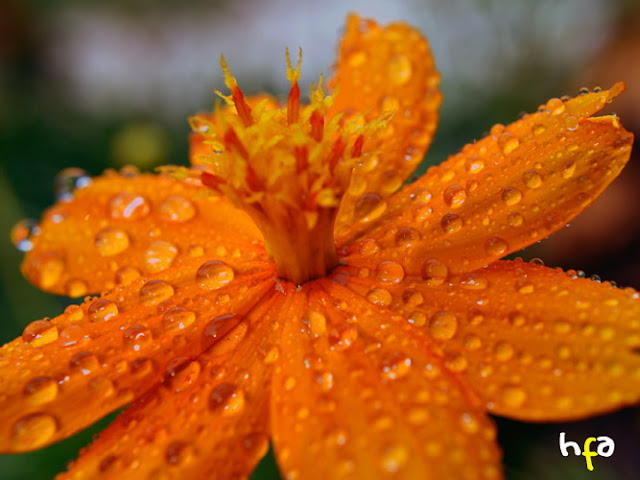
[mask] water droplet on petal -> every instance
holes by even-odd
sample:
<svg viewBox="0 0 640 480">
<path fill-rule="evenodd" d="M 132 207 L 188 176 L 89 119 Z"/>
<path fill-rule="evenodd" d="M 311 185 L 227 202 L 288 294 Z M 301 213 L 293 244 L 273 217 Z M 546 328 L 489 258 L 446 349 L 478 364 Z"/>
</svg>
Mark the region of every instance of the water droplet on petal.
<svg viewBox="0 0 640 480">
<path fill-rule="evenodd" d="M 507 250 L 508 246 L 505 240 L 501 238 L 497 237 L 490 237 L 485 243 L 485 250 L 488 255 L 497 256 L 504 254 Z"/>
<path fill-rule="evenodd" d="M 27 252 L 32 250 L 33 246 L 33 237 L 40 234 L 40 228 L 38 222 L 32 219 L 24 219 L 16 223 L 12 229 L 10 234 L 11 240 L 15 248 L 22 252 Z"/>
<path fill-rule="evenodd" d="M 355 206 L 354 216 L 356 220 L 367 222 L 378 219 L 385 211 L 387 207 L 387 203 L 378 195 L 373 193 L 367 193 L 359 198 Z"/>
<path fill-rule="evenodd" d="M 178 248 L 171 243 L 163 240 L 159 240 L 153 242 L 147 249 L 144 254 L 145 265 L 149 273 L 157 273 L 165 270 L 170 267 L 178 252 Z"/>
<path fill-rule="evenodd" d="M 423 295 L 418 291 L 412 288 L 409 288 L 404 291 L 402 295 L 402 299 L 405 304 L 410 305 L 416 306 L 422 304 L 424 300 Z"/>
<path fill-rule="evenodd" d="M 309 328 L 311 333 L 315 337 L 322 336 L 326 335 L 327 331 L 326 322 L 326 317 L 322 313 L 315 311 L 310 311 L 308 315 Z"/>
<path fill-rule="evenodd" d="M 31 346 L 38 347 L 51 343 L 58 339 L 59 332 L 57 326 L 46 320 L 36 320 L 27 325 L 24 330 L 22 336 L 23 341 L 30 343 Z"/>
<path fill-rule="evenodd" d="M 116 305 L 112 302 L 104 298 L 96 300 L 89 306 L 88 311 L 90 321 L 95 322 L 112 320 L 111 319 L 118 315 L 118 309 Z"/>
<path fill-rule="evenodd" d="M 130 240 L 128 234 L 124 231 L 117 228 L 107 227 L 100 231 L 95 238 L 95 244 L 101 256 L 114 256 L 126 250 L 130 244 Z"/>
<path fill-rule="evenodd" d="M 77 343 L 87 340 L 89 337 L 86 333 L 83 327 L 76 325 L 71 325 L 64 328 L 60 334 L 59 339 L 59 343 L 62 347 L 66 347 L 74 345 Z"/>
<path fill-rule="evenodd" d="M 376 271 L 376 276 L 377 280 L 383 283 L 387 284 L 400 283 L 404 278 L 405 273 L 403 267 L 399 263 L 392 261 L 384 261 L 379 263 Z"/>
<path fill-rule="evenodd" d="M 501 388 L 500 393 L 500 397 L 503 403 L 507 406 L 513 408 L 517 408 L 521 406 L 525 401 L 527 396 L 525 391 L 521 387 L 513 385 L 506 385 Z"/>
<path fill-rule="evenodd" d="M 542 183 L 542 177 L 536 171 L 532 170 L 528 170 L 523 173 L 522 178 L 523 182 L 525 186 L 531 189 L 535 189 L 540 187 Z"/>
<path fill-rule="evenodd" d="M 239 413 L 243 410 L 245 402 L 244 392 L 233 385 L 229 384 L 222 384 L 213 389 L 210 398 L 210 408 L 216 410 L 220 409 L 223 416 L 231 416 Z"/>
<path fill-rule="evenodd" d="M 125 348 L 138 352 L 139 351 L 151 343 L 152 339 L 151 331 L 145 326 L 136 324 L 129 327 L 124 331 L 123 338 L 123 344 Z"/>
<path fill-rule="evenodd" d="M 425 261 L 422 267 L 422 278 L 427 281 L 427 284 L 433 286 L 442 284 L 446 279 L 448 275 L 448 267 L 435 259 L 432 259 Z"/>
<path fill-rule="evenodd" d="M 100 366 L 100 364 L 96 356 L 86 351 L 82 351 L 74 354 L 71 358 L 70 362 L 70 366 L 74 371 L 83 375 L 88 375 L 96 371 Z"/>
<path fill-rule="evenodd" d="M 65 291 L 68 296 L 74 298 L 85 296 L 88 291 L 88 285 L 83 280 L 77 279 L 70 279 L 65 285 Z"/>
<path fill-rule="evenodd" d="M 234 278 L 234 272 L 232 268 L 226 264 L 220 261 L 215 260 L 207 262 L 200 266 L 196 274 L 196 280 L 200 287 L 207 290 L 212 290 L 221 288 L 229 284 Z"/>
<path fill-rule="evenodd" d="M 174 222 L 185 222 L 193 218 L 196 214 L 196 210 L 194 205 L 191 201 L 184 197 L 179 195 L 170 195 L 159 205 L 158 212 L 159 216 L 164 220 Z"/>
<path fill-rule="evenodd" d="M 502 196 L 503 201 L 506 205 L 511 206 L 518 204 L 522 199 L 522 195 L 521 191 L 515 188 L 509 187 L 503 191 Z"/>
<path fill-rule="evenodd" d="M 54 182 L 54 188 L 56 199 L 63 202 L 67 202 L 71 200 L 73 196 L 73 192 L 78 189 L 83 188 L 91 184 L 91 178 L 84 169 L 71 167 L 60 171 L 56 176 Z"/>
<path fill-rule="evenodd" d="M 562 173 L 561 174 L 564 179 L 568 179 L 572 177 L 574 175 L 576 168 L 576 163 L 571 161 L 568 162 L 563 165 Z"/>
<path fill-rule="evenodd" d="M 47 377 L 41 376 L 33 379 L 26 384 L 23 391 L 24 396 L 27 403 L 32 406 L 39 406 L 53 401 L 58 396 L 58 384 L 54 379 Z"/>
<path fill-rule="evenodd" d="M 409 454 L 406 448 L 401 445 L 396 445 L 386 449 L 382 454 L 380 461 L 381 468 L 386 472 L 391 473 L 396 473 L 405 465 L 409 458 Z"/>
<path fill-rule="evenodd" d="M 466 193 L 464 189 L 458 185 L 449 185 L 445 190 L 443 194 L 443 199 L 445 203 L 449 206 L 453 208 L 457 208 L 463 205 L 466 199 Z"/>
<path fill-rule="evenodd" d="M 205 349 L 208 348 L 226 335 L 238 324 L 240 319 L 235 314 L 224 314 L 216 317 L 209 322 L 205 328 L 203 334 L 203 345 Z"/>
<path fill-rule="evenodd" d="M 410 59 L 403 55 L 395 55 L 390 61 L 387 68 L 387 74 L 390 81 L 393 85 L 400 86 L 406 84 L 410 79 L 412 75 L 412 65 Z"/>
<path fill-rule="evenodd" d="M 388 290 L 380 288 L 376 288 L 369 291 L 366 295 L 367 300 L 374 304 L 382 306 L 389 306 L 392 301 L 392 297 Z"/>
<path fill-rule="evenodd" d="M 134 267 L 126 266 L 119 269 L 116 273 L 115 279 L 117 284 L 125 286 L 131 284 L 135 280 L 141 275 L 140 271 Z"/>
<path fill-rule="evenodd" d="M 509 154 L 519 147 L 519 141 L 517 137 L 513 133 L 509 132 L 503 132 L 498 139 L 498 146 L 502 151 L 505 156 Z"/>
<path fill-rule="evenodd" d="M 453 213 L 448 213 L 442 217 L 441 222 L 441 226 L 444 232 L 449 234 L 454 233 L 458 231 L 462 228 L 463 222 L 461 218 L 457 215 Z"/>
<path fill-rule="evenodd" d="M 458 327 L 456 316 L 449 312 L 441 311 L 434 314 L 431 318 L 429 324 L 429 332 L 433 338 L 440 340 L 447 340 L 453 338 L 455 335 Z"/>
<path fill-rule="evenodd" d="M 175 307 L 165 313 L 163 320 L 163 327 L 167 332 L 171 332 L 184 329 L 191 325 L 195 321 L 196 317 L 195 313 L 182 307 Z"/>
<path fill-rule="evenodd" d="M 107 398 L 113 395 L 115 391 L 115 388 L 112 381 L 105 377 L 94 377 L 89 383 L 89 388 L 93 394 L 100 398 Z"/>
<path fill-rule="evenodd" d="M 405 355 L 400 353 L 390 355 L 383 360 L 381 371 L 383 378 L 389 380 L 393 380 L 405 377 L 409 373 L 412 362 L 410 358 Z"/>
<path fill-rule="evenodd" d="M 144 306 L 149 306 L 156 305 L 172 297 L 174 293 L 174 288 L 169 284 L 161 280 L 152 280 L 143 285 L 140 291 L 141 300 Z"/>
<path fill-rule="evenodd" d="M 34 280 L 39 287 L 46 290 L 52 287 L 57 283 L 65 269 L 65 262 L 55 253 L 45 253 L 32 259 L 30 263 L 36 272 L 37 272 Z"/>
<path fill-rule="evenodd" d="M 510 360 L 514 354 L 514 350 L 513 346 L 509 343 L 505 341 L 499 341 L 494 347 L 494 352 L 493 350 L 494 355 L 497 360 L 502 362 Z"/>
<path fill-rule="evenodd" d="M 558 115 L 562 114 L 565 110 L 565 105 L 563 101 L 557 98 L 551 98 L 546 104 L 546 109 L 553 115 Z"/>
<path fill-rule="evenodd" d="M 111 200 L 109 206 L 110 216 L 115 219 L 120 219 L 137 220 L 146 217 L 150 211 L 150 204 L 145 198 L 137 194 L 130 192 L 123 192 L 114 196 Z"/>
<path fill-rule="evenodd" d="M 190 443 L 178 441 L 176 442 L 172 442 L 167 448 L 165 455 L 165 457 L 168 463 L 173 466 L 181 466 L 189 463 L 195 458 L 195 449 Z"/>
<path fill-rule="evenodd" d="M 170 388 L 175 392 L 180 392 L 186 390 L 191 387 L 198 378 L 201 371 L 201 364 L 197 361 L 189 361 L 189 358 L 182 358 L 174 359 L 167 367 L 167 378 L 165 381 Z"/>
<path fill-rule="evenodd" d="M 360 249 L 360 253 L 364 256 L 370 256 L 375 254 L 380 249 L 378 244 L 375 240 L 369 239 L 365 239 L 361 244 Z"/>
<path fill-rule="evenodd" d="M 34 449 L 43 446 L 48 443 L 57 430 L 57 421 L 53 416 L 42 413 L 35 413 L 26 416 L 17 421 L 13 426 L 11 441 L 15 450 L 22 451 Z"/>
</svg>

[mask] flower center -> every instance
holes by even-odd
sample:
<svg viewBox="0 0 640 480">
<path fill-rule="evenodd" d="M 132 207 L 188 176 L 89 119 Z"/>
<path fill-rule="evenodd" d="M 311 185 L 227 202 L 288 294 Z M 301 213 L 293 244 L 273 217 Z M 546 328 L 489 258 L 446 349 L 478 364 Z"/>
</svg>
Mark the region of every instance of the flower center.
<svg viewBox="0 0 640 480">
<path fill-rule="evenodd" d="M 321 76 L 318 86 L 311 85 L 309 105 L 301 106 L 299 85 L 300 59 L 293 69 L 287 52 L 287 77 L 291 84 L 287 103 L 280 108 L 270 99 L 248 103 L 222 56 L 222 63 L 226 84 L 232 93 L 228 96 L 220 95 L 230 108 L 223 110 L 216 107 L 214 115 L 201 115 L 191 118 L 192 127 L 212 149 L 212 153 L 200 160 L 209 167 L 200 176 L 204 185 L 227 196 L 233 203 L 251 216 L 263 234 L 269 255 L 275 261 L 280 276 L 298 284 L 324 275 L 337 264 L 333 233 L 334 223 L 342 197 L 349 184 L 353 168 L 370 154 L 362 150 L 367 135 L 386 124 L 382 118 L 366 125 L 361 116 L 345 120 L 340 114 L 327 119 L 326 111 L 333 101 L 333 97 L 323 93 Z"/>
</svg>

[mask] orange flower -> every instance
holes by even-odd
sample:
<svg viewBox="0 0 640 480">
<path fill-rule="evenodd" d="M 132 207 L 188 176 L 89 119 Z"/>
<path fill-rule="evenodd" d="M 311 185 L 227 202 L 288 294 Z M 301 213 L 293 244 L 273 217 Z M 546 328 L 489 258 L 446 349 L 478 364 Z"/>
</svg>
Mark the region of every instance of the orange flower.
<svg viewBox="0 0 640 480">
<path fill-rule="evenodd" d="M 44 290 L 76 296 L 105 291 L 55 318 L 29 323 L 21 337 L 1 348 L 0 442 L 5 453 L 35 449 L 66 437 L 121 406 L 133 402 L 59 478 L 240 478 L 248 475 L 272 442 L 285 479 L 364 478 L 500 478 L 500 455 L 489 413 L 532 421 L 577 419 L 639 401 L 640 389 L 640 305 L 638 293 L 522 261 L 499 261 L 501 257 L 552 234 L 590 204 L 620 171 L 630 155 L 632 137 L 613 115 L 591 116 L 623 90 L 622 84 L 566 100 L 554 99 L 509 126 L 495 125 L 488 136 L 466 147 L 414 183 L 401 187 L 432 141 L 440 98 L 437 74 L 425 39 L 403 22 L 383 26 L 350 15 L 340 48 L 331 97 L 312 87 L 310 106 L 299 105 L 298 68 L 287 69 L 292 91 L 282 108 L 270 97 L 245 98 L 223 61 L 229 95 L 225 109 L 193 118 L 192 170 L 176 170 L 172 177 L 107 173 L 48 210 L 22 267 L 26 276 Z"/>
</svg>

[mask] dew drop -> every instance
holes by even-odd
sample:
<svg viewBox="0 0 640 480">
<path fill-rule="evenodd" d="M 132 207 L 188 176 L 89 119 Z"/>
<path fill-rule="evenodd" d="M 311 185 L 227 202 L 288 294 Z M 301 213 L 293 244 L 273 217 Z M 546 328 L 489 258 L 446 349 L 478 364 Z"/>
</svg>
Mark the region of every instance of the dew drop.
<svg viewBox="0 0 640 480">
<path fill-rule="evenodd" d="M 402 295 L 402 299 L 405 304 L 415 306 L 419 305 L 423 303 L 424 299 L 423 295 L 418 291 L 412 288 L 409 288 L 404 291 Z"/>
<path fill-rule="evenodd" d="M 13 447 L 16 451 L 22 451 L 34 449 L 43 446 L 48 443 L 57 430 L 57 421 L 53 416 L 42 413 L 35 413 L 26 416 L 17 421 L 13 426 L 11 440 Z"/>
<path fill-rule="evenodd" d="M 503 154 L 507 155 L 514 151 L 515 149 L 519 147 L 519 141 L 516 135 L 510 132 L 503 132 L 498 138 L 498 145 L 501 150 Z"/>
<path fill-rule="evenodd" d="M 399 247 L 408 248 L 415 245 L 420 241 L 421 237 L 419 232 L 413 228 L 409 227 L 402 227 L 397 233 L 395 237 L 395 244 Z"/>
<path fill-rule="evenodd" d="M 564 179 L 568 179 L 572 177 L 574 175 L 576 168 L 576 163 L 571 161 L 567 162 L 563 166 L 561 174 Z"/>
<path fill-rule="evenodd" d="M 225 314 L 216 317 L 209 322 L 205 328 L 203 334 L 203 344 L 205 349 L 208 348 L 226 335 L 238 324 L 240 319 L 235 314 Z"/>
<path fill-rule="evenodd" d="M 509 225 L 513 227 L 517 227 L 521 225 L 524 221 L 522 215 L 516 212 L 511 212 L 513 213 L 510 213 L 507 219 Z"/>
<path fill-rule="evenodd" d="M 84 328 L 78 325 L 71 325 L 64 328 L 60 334 L 59 339 L 59 343 L 62 347 L 66 347 L 71 346 L 84 341 L 89 338 L 84 329 Z"/>
<path fill-rule="evenodd" d="M 185 222 L 192 219 L 196 214 L 196 210 L 194 204 L 188 199 L 179 195 L 170 195 L 159 205 L 158 212 L 159 216 L 164 220 L 172 222 Z"/>
<path fill-rule="evenodd" d="M 429 321 L 429 332 L 433 338 L 440 340 L 447 340 L 453 338 L 456 333 L 458 324 L 455 316 L 449 312 L 441 311 L 434 314 Z"/>
<path fill-rule="evenodd" d="M 38 223 L 32 219 L 24 219 L 17 222 L 11 230 L 10 237 L 12 242 L 16 249 L 22 252 L 28 252 L 32 250 L 34 237 L 40 234 L 40 228 Z"/>
<path fill-rule="evenodd" d="M 177 393 L 188 389 L 195 383 L 199 376 L 201 371 L 201 365 L 197 360 L 189 361 L 188 358 L 183 357 L 172 360 L 167 367 L 167 377 L 165 381 L 172 390 Z"/>
<path fill-rule="evenodd" d="M 41 376 L 33 379 L 26 384 L 23 391 L 23 394 L 27 403 L 32 406 L 39 406 L 53 401 L 58 396 L 58 384 L 54 379 L 47 377 Z"/>
<path fill-rule="evenodd" d="M 131 368 L 131 373 L 139 377 L 143 377 L 149 375 L 154 369 L 154 365 L 151 359 L 143 357 L 137 359 L 132 363 Z"/>
<path fill-rule="evenodd" d="M 518 204 L 522 199 L 522 195 L 521 191 L 515 188 L 509 187 L 503 191 L 502 196 L 503 201 L 506 205 L 511 206 Z"/>
<path fill-rule="evenodd" d="M 196 317 L 195 313 L 182 307 L 175 307 L 165 313 L 163 319 L 163 326 L 166 332 L 172 332 L 185 329 L 195 321 Z"/>
<path fill-rule="evenodd" d="M 464 189 L 458 185 L 449 185 L 445 190 L 443 194 L 443 199 L 445 203 L 449 206 L 453 208 L 457 208 L 463 205 L 466 199 L 466 193 Z"/>
<path fill-rule="evenodd" d="M 117 228 L 107 227 L 100 231 L 95 238 L 95 244 L 101 256 L 113 256 L 123 252 L 129 247 L 130 243 L 129 235 L 124 231 Z"/>
<path fill-rule="evenodd" d="M 151 243 L 144 253 L 144 257 L 145 265 L 149 273 L 157 273 L 165 270 L 170 267 L 178 253 L 177 247 L 171 243 L 163 240 L 158 240 Z"/>
<path fill-rule="evenodd" d="M 105 377 L 94 377 L 89 383 L 90 392 L 99 398 L 107 398 L 113 395 L 115 391 L 114 383 L 109 379 Z"/>
<path fill-rule="evenodd" d="M 379 263 L 376 271 L 376 276 L 377 280 L 385 284 L 392 284 L 401 282 L 404 278 L 405 274 L 403 267 L 399 263 L 392 261 L 384 261 Z"/>
<path fill-rule="evenodd" d="M 109 205 L 109 211 L 112 218 L 117 219 L 137 220 L 146 217 L 150 211 L 150 206 L 148 201 L 143 197 L 134 193 L 128 192 L 121 192 L 112 198 Z"/>
<path fill-rule="evenodd" d="M 209 404 L 212 410 L 220 410 L 223 416 L 231 416 L 239 413 L 243 410 L 245 403 L 245 399 L 244 392 L 235 386 L 230 384 L 222 384 L 212 390 Z"/>
<path fill-rule="evenodd" d="M 365 222 L 376 220 L 384 213 L 387 207 L 387 203 L 377 194 L 371 193 L 367 193 L 359 198 L 355 206 L 354 215 L 356 219 Z"/>
<path fill-rule="evenodd" d="M 385 307 L 390 305 L 392 301 L 392 297 L 389 291 L 385 289 L 381 288 L 376 288 L 369 291 L 366 295 L 366 297 L 371 303 Z"/>
<path fill-rule="evenodd" d="M 141 274 L 137 268 L 129 266 L 126 266 L 119 269 L 116 273 L 115 277 L 117 285 L 125 285 L 123 286 L 129 285 L 138 278 Z"/>
<path fill-rule="evenodd" d="M 378 244 L 375 240 L 371 239 L 366 239 L 361 243 L 360 248 L 360 253 L 364 256 L 369 256 L 373 255 L 378 252 L 379 248 Z"/>
<path fill-rule="evenodd" d="M 322 313 L 315 311 L 310 311 L 308 315 L 308 319 L 310 332 L 312 336 L 316 337 L 323 336 L 327 334 L 326 318 Z"/>
<path fill-rule="evenodd" d="M 426 325 L 427 318 L 425 314 L 423 312 L 417 311 L 413 311 L 407 318 L 408 322 L 418 327 L 422 327 L 422 326 Z"/>
<path fill-rule="evenodd" d="M 74 371 L 83 375 L 88 375 L 96 371 L 100 366 L 98 359 L 95 355 L 85 351 L 80 352 L 76 353 L 71 357 L 70 366 Z"/>
<path fill-rule="evenodd" d="M 28 324 L 25 328 L 22 335 L 23 341 L 27 342 L 34 347 L 40 347 L 53 342 L 58 339 L 59 333 L 57 326 L 46 320 L 37 320 Z"/>
<path fill-rule="evenodd" d="M 393 380 L 405 377 L 409 373 L 412 362 L 410 358 L 405 355 L 400 353 L 391 354 L 382 361 L 381 370 L 382 377 L 387 380 Z"/>
<path fill-rule="evenodd" d="M 485 164 L 483 160 L 479 156 L 475 155 L 471 155 L 465 162 L 465 167 L 468 173 L 473 174 L 480 172 L 484 168 Z"/>
<path fill-rule="evenodd" d="M 514 350 L 513 346 L 509 343 L 505 341 L 499 341 L 494 347 L 493 352 L 496 360 L 503 362 L 510 360 L 514 354 Z"/>
<path fill-rule="evenodd" d="M 563 101 L 557 98 L 553 98 L 548 101 L 546 105 L 546 109 L 553 115 L 558 115 L 562 114 L 565 110 L 565 105 Z"/>
<path fill-rule="evenodd" d="M 441 222 L 441 226 L 444 232 L 449 234 L 454 233 L 458 231 L 462 228 L 463 222 L 461 218 L 457 215 L 453 213 L 448 213 L 442 217 Z"/>
<path fill-rule="evenodd" d="M 422 267 L 422 278 L 427 281 L 427 284 L 433 286 L 442 284 L 446 279 L 448 275 L 448 267 L 435 259 L 430 259 L 425 261 Z"/>
<path fill-rule="evenodd" d="M 169 284 L 161 280 L 151 280 L 144 285 L 140 290 L 141 301 L 143 305 L 148 306 L 156 305 L 172 297 L 174 293 L 174 288 Z"/>
<path fill-rule="evenodd" d="M 39 287 L 46 290 L 52 287 L 57 283 L 65 269 L 65 264 L 62 258 L 60 258 L 56 253 L 46 253 L 34 258 L 31 262 L 31 264 L 37 273 L 35 280 Z"/>
<path fill-rule="evenodd" d="M 83 296 L 88 292 L 88 288 L 87 284 L 83 280 L 77 279 L 70 279 L 65 285 L 65 290 L 66 294 L 70 297 L 75 298 Z"/>
<path fill-rule="evenodd" d="M 118 309 L 116 305 L 112 302 L 104 298 L 96 300 L 90 305 L 88 309 L 89 319 L 92 322 L 107 321 L 113 319 L 118 313 Z"/>
<path fill-rule="evenodd" d="M 495 256 L 499 256 L 503 254 L 507 251 L 508 246 L 505 240 L 501 238 L 497 237 L 490 237 L 485 243 L 485 251 L 488 255 Z"/>
<path fill-rule="evenodd" d="M 401 55 L 395 55 L 390 61 L 388 65 L 387 72 L 388 77 L 391 83 L 396 86 L 405 85 L 410 79 L 412 75 L 412 64 L 408 57 Z"/>
<path fill-rule="evenodd" d="M 207 290 L 212 290 L 222 288 L 231 282 L 234 278 L 234 272 L 232 268 L 223 262 L 214 260 L 207 262 L 200 266 L 196 274 L 196 281 L 201 288 Z"/>
<path fill-rule="evenodd" d="M 522 178 L 523 182 L 525 186 L 531 189 L 535 189 L 540 187 L 542 183 L 542 177 L 536 171 L 532 170 L 528 170 L 523 173 Z"/>
<path fill-rule="evenodd" d="M 390 473 L 396 473 L 405 465 L 409 458 L 409 454 L 406 448 L 401 445 L 396 445 L 386 449 L 382 454 L 380 460 L 380 465 L 383 471 Z"/>
<path fill-rule="evenodd" d="M 167 463 L 172 466 L 182 466 L 191 462 L 195 456 L 195 449 L 190 443 L 177 441 L 172 443 L 166 448 L 165 456 Z"/>
<path fill-rule="evenodd" d="M 68 202 L 72 199 L 74 191 L 87 186 L 91 184 L 91 178 L 84 169 L 71 167 L 60 171 L 56 176 L 54 182 L 54 188 L 56 199 L 63 202 Z"/>
<path fill-rule="evenodd" d="M 137 352 L 139 351 L 151 343 L 152 339 L 152 333 L 148 328 L 142 325 L 137 324 L 129 327 L 123 332 L 123 344 L 126 349 L 132 350 Z"/>
</svg>

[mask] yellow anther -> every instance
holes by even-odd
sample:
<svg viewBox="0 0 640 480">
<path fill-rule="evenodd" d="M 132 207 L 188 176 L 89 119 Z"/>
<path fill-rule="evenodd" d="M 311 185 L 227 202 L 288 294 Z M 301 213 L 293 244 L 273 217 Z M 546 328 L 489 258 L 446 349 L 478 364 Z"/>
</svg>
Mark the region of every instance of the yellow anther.
<svg viewBox="0 0 640 480">
<path fill-rule="evenodd" d="M 302 57 L 302 49 L 303 48 L 299 47 L 299 56 L 297 64 L 295 71 L 292 67 L 288 48 L 285 49 L 286 60 L 287 64 L 287 75 L 286 73 L 287 79 L 291 82 L 291 86 L 292 85 L 297 82 L 300 76 L 300 72 Z"/>
<path fill-rule="evenodd" d="M 231 90 L 237 86 L 237 82 L 231 73 L 223 54 L 221 56 L 221 65 L 223 72 L 226 86 Z"/>
</svg>

